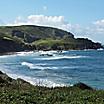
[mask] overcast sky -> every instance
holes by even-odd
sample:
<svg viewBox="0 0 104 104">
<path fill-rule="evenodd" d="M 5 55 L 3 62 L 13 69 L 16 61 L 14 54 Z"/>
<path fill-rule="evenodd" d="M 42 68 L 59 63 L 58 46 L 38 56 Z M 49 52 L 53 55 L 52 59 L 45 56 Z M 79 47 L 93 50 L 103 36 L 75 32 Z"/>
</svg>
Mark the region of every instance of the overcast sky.
<svg viewBox="0 0 104 104">
<path fill-rule="evenodd" d="M 54 27 L 66 30 L 72 32 L 75 36 L 76 37 L 87 37 L 95 41 L 96 41 L 100 42 L 104 44 L 104 0 L 0 0 L 0 25 L 14 25 L 12 26 L 19 25 L 37 25 Z"/>
</svg>

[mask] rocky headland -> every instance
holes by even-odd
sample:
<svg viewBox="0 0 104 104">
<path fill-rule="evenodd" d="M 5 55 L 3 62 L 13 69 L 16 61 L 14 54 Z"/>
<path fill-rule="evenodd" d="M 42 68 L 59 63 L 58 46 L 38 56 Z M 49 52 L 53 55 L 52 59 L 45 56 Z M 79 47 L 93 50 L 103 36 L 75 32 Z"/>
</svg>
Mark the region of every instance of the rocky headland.
<svg viewBox="0 0 104 104">
<path fill-rule="evenodd" d="M 1 26 L 0 29 L 0 53 L 9 52 L 29 51 L 40 50 L 76 50 L 91 49 L 95 49 L 104 48 L 101 44 L 102 43 L 96 43 L 86 38 L 74 38 L 74 35 L 71 33 L 60 29 L 49 27 L 36 26 L 30 25 L 27 25 L 23 26 Z"/>
</svg>

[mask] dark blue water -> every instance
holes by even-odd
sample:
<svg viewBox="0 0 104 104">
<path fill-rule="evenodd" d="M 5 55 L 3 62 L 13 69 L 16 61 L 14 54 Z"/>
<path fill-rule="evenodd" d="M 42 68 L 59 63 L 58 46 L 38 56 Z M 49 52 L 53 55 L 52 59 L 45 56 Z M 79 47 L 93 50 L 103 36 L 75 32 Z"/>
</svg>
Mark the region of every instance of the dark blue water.
<svg viewBox="0 0 104 104">
<path fill-rule="evenodd" d="M 102 50 L 91 50 L 87 51 L 68 51 L 60 53 L 55 52 L 51 51 L 46 53 L 47 52 L 26 52 L 28 53 L 23 52 L 11 55 L 8 55 L 0 56 L 0 70 L 6 73 L 13 78 L 22 78 L 31 83 L 36 85 L 36 84 L 44 86 L 52 87 L 56 86 L 73 85 L 74 83 L 81 82 L 85 83 L 95 88 L 102 89 L 104 89 L 104 51 Z M 49 54 L 53 56 L 48 56 L 45 54 Z"/>
</svg>

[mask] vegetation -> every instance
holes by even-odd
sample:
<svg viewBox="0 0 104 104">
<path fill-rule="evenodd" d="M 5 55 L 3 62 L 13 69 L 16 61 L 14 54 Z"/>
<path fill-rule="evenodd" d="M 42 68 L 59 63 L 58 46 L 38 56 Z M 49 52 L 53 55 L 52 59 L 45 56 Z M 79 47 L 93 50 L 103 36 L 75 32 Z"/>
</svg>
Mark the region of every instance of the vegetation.
<svg viewBox="0 0 104 104">
<path fill-rule="evenodd" d="M 104 104 L 104 90 L 97 90 L 93 89 L 90 87 L 82 83 L 76 84 L 72 87 L 62 87 L 50 88 L 38 86 L 34 86 L 25 81 L 21 79 L 19 79 L 15 80 L 9 77 L 5 74 L 1 72 L 0 73 L 0 104 Z"/>
<path fill-rule="evenodd" d="M 45 50 L 43 49 L 50 50 L 76 50 L 91 49 L 97 49 L 99 46 L 99 48 L 102 47 L 103 48 L 100 43 L 94 43 L 90 40 L 86 39 L 82 39 L 78 38 L 79 39 L 70 38 L 64 39 L 66 38 L 58 39 L 47 38 L 45 39 L 41 39 L 36 41 L 32 43 L 32 46 L 35 46 L 37 50 L 38 49 Z"/>
<path fill-rule="evenodd" d="M 29 25 L 30 26 L 1 26 L 0 29 L 0 52 L 13 52 L 17 51 L 34 50 L 52 50 L 73 50 L 90 49 L 94 49 L 103 48 L 103 46 L 99 43 L 95 43 L 90 40 L 86 39 L 82 38 L 84 39 L 78 38 L 77 40 L 72 33 L 62 30 L 54 28 L 48 27 L 37 26 L 33 26 Z"/>
</svg>

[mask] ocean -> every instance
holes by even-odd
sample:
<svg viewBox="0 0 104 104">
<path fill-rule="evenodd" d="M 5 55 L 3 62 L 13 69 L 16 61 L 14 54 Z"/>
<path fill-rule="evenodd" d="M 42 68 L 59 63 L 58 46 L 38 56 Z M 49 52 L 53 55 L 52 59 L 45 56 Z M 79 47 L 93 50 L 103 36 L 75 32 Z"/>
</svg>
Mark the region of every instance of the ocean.
<svg viewBox="0 0 104 104">
<path fill-rule="evenodd" d="M 78 51 L 64 51 L 60 52 L 54 51 L 49 51 L 43 52 L 45 51 L 27 52 L 18 52 L 13 54 L 7 55 L 1 55 L 0 58 L 0 71 L 4 72 L 5 73 L 14 79 L 21 78 L 35 85 L 51 87 L 62 86 L 71 86 L 76 83 L 81 82 L 87 84 L 92 87 L 98 89 L 104 89 L 104 50 L 80 50 Z"/>
</svg>

